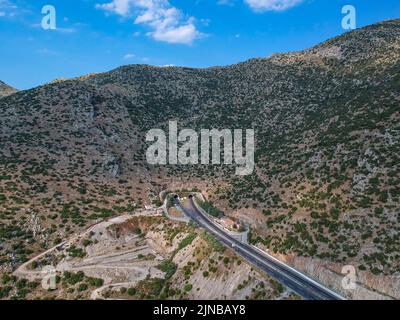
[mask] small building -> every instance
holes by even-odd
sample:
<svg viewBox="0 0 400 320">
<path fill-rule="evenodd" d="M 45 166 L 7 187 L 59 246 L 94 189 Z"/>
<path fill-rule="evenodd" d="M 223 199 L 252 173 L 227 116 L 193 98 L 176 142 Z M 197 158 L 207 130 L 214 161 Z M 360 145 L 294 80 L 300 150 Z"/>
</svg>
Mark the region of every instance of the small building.
<svg viewBox="0 0 400 320">
<path fill-rule="evenodd" d="M 238 225 L 236 222 L 229 218 L 224 217 L 226 218 L 221 218 L 220 221 L 223 226 L 228 229 L 233 230 L 237 229 Z"/>
</svg>

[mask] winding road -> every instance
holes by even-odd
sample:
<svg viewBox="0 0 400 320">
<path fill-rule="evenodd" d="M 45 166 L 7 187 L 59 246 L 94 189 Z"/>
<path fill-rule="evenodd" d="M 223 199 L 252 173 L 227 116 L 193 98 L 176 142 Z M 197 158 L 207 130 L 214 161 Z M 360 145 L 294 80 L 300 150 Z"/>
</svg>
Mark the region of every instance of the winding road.
<svg viewBox="0 0 400 320">
<path fill-rule="evenodd" d="M 263 271 L 301 296 L 305 299 L 310 300 L 345 300 L 345 298 L 336 293 L 314 280 L 255 247 L 241 242 L 235 239 L 220 228 L 204 214 L 200 211 L 194 202 L 193 198 L 191 195 L 187 204 L 182 205 L 178 198 L 175 199 L 175 205 L 182 209 L 185 214 L 200 226 L 217 238 L 221 243 L 235 251 L 239 255 L 251 264 Z"/>
</svg>

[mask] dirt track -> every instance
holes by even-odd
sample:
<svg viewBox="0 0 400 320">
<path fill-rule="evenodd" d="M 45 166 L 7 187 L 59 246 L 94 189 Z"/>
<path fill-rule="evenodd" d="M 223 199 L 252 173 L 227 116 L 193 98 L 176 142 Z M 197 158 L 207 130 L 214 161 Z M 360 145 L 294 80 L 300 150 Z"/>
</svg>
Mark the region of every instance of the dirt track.
<svg viewBox="0 0 400 320">
<path fill-rule="evenodd" d="M 162 257 L 148 245 L 147 241 L 140 239 L 138 235 L 131 235 L 116 239 L 106 231 L 109 226 L 116 224 L 120 224 L 135 217 L 131 215 L 126 215 L 100 222 L 90 227 L 82 233 L 75 236 L 49 249 L 26 262 L 19 267 L 14 273 L 16 276 L 26 278 L 32 281 L 42 278 L 42 270 L 31 270 L 30 267 L 34 261 L 38 262 L 48 255 L 52 255 L 56 256 L 64 253 L 67 257 L 59 262 L 55 267 L 56 271 L 60 273 L 67 271 L 75 272 L 82 271 L 88 276 L 102 278 L 105 283 L 103 286 L 92 291 L 90 295 L 90 299 L 102 299 L 101 294 L 105 289 L 125 286 L 128 287 L 133 286 L 138 282 L 148 277 L 164 276 L 156 267 Z M 89 237 L 96 239 L 97 244 L 84 248 L 87 256 L 82 259 L 69 258 L 65 251 L 73 245 L 78 245 L 81 241 L 81 240 Z M 141 258 L 149 255 L 154 256 L 154 260 L 148 260 Z M 125 279 L 125 281 L 119 281 L 119 279 Z"/>
</svg>

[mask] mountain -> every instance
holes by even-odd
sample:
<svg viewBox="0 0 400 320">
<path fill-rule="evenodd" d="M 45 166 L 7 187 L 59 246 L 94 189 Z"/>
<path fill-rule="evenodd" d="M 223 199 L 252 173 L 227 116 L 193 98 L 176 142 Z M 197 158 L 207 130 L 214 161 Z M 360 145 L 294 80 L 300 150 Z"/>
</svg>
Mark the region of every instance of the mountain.
<svg viewBox="0 0 400 320">
<path fill-rule="evenodd" d="M 201 69 L 139 65 L 124 66 L 106 73 L 59 81 L 4 97 L 0 101 L 1 116 L 0 121 L 0 195 L 1 215 L 0 237 L 2 244 L 0 258 L 4 265 L 24 262 L 27 257 L 48 247 L 96 220 L 124 212 L 157 201 L 157 194 L 164 188 L 198 187 L 218 208 L 250 225 L 252 242 L 283 257 L 312 264 L 321 261 L 329 263 L 338 275 L 343 265 L 354 265 L 367 286 L 392 297 L 399 295 L 392 277 L 399 271 L 400 223 L 399 119 L 400 85 L 400 20 L 389 20 L 347 33 L 307 50 L 251 60 L 231 66 Z M 208 166 L 150 166 L 145 159 L 145 133 L 152 128 L 167 128 L 169 120 L 177 120 L 179 128 L 239 128 L 254 129 L 256 133 L 256 169 L 252 175 L 243 177 L 236 176 L 232 167 Z"/>
<path fill-rule="evenodd" d="M 17 92 L 17 90 L 11 87 L 4 83 L 5 82 L 0 81 L 0 98 L 7 95 Z"/>
</svg>

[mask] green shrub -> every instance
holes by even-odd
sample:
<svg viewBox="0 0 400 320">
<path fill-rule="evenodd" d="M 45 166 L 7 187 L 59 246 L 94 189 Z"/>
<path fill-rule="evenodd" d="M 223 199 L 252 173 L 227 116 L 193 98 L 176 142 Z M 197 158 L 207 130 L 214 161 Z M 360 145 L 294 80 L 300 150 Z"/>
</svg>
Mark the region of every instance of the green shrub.
<svg viewBox="0 0 400 320">
<path fill-rule="evenodd" d="M 172 260 L 168 259 L 169 260 L 164 260 L 158 267 L 161 271 L 165 272 L 165 279 L 169 279 L 170 278 L 175 274 L 177 267 L 177 266 Z"/>
<path fill-rule="evenodd" d="M 184 291 L 187 292 L 191 291 L 192 289 L 192 285 L 190 284 L 186 284 L 184 287 Z"/>
<path fill-rule="evenodd" d="M 133 296 L 136 294 L 136 289 L 131 287 L 131 289 L 130 287 L 127 291 L 128 295 Z"/>
<path fill-rule="evenodd" d="M 196 237 L 196 234 L 192 233 L 187 236 L 180 242 L 178 246 L 178 250 L 180 250 L 186 247 L 191 244 Z"/>
<path fill-rule="evenodd" d="M 79 285 L 78 290 L 79 291 L 81 292 L 86 290 L 88 289 L 88 285 L 85 283 L 83 283 Z"/>
</svg>

